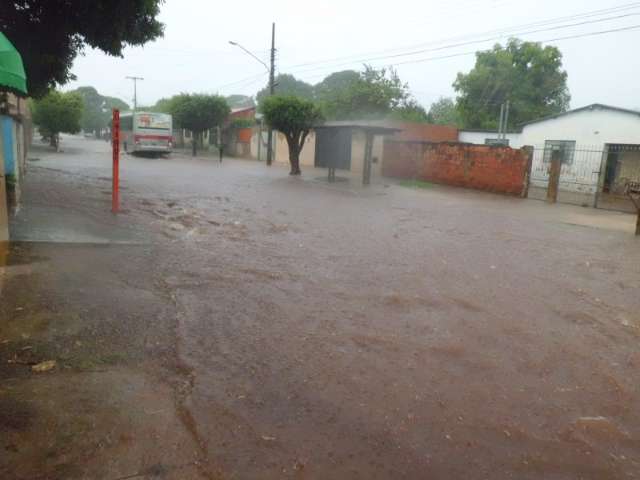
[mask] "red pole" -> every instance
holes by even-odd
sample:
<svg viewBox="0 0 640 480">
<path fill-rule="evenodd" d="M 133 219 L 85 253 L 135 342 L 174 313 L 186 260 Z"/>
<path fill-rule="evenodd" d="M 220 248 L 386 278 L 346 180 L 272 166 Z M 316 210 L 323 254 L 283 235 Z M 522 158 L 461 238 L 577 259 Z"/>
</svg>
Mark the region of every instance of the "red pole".
<svg viewBox="0 0 640 480">
<path fill-rule="evenodd" d="M 119 207 L 119 160 L 120 138 L 120 117 L 118 109 L 113 109 L 112 114 L 112 153 L 113 157 L 112 180 L 112 213 L 118 213 Z"/>
</svg>

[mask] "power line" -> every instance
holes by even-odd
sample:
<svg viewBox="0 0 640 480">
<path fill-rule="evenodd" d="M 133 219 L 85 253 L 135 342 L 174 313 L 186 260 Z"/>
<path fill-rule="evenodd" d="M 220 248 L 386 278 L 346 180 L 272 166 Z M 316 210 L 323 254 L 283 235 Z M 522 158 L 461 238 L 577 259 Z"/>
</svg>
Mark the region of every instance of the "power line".
<svg viewBox="0 0 640 480">
<path fill-rule="evenodd" d="M 215 87 L 213 90 L 217 90 L 226 88 L 231 86 L 235 86 L 235 85 L 244 83 L 248 81 L 252 81 L 262 79 L 268 73 L 264 72 L 261 72 L 261 73 L 235 81 Z"/>
<path fill-rule="evenodd" d="M 542 43 L 546 43 L 580 38 L 603 35 L 607 34 L 620 32 L 640 29 L 640 24 L 613 29 L 591 32 L 561 37 L 552 38 L 539 41 Z M 483 52 L 488 52 L 491 50 L 485 50 L 481 51 L 470 51 L 446 56 L 421 59 L 407 61 L 395 63 L 390 66 L 394 66 L 415 63 L 419 63 L 435 59 L 439 59 L 452 58 L 457 56 L 472 55 Z"/>
<path fill-rule="evenodd" d="M 300 70 L 299 74 L 308 71 L 334 69 L 342 66 L 369 61 L 373 61 L 425 53 L 429 51 L 438 51 L 478 43 L 483 43 L 501 38 L 503 36 L 466 42 L 413 52 L 355 60 L 335 65 L 328 65 L 316 68 Z M 522 26 L 512 28 L 518 29 L 529 26 L 557 23 L 572 18 L 587 18 L 615 11 L 622 11 L 640 7 L 640 1 L 608 9 L 604 9 L 532 23 Z M 640 28 L 640 24 L 625 27 L 553 38 L 539 41 L 543 43 L 567 40 L 633 30 Z M 486 50 L 475 50 L 439 56 L 392 63 L 388 66 L 395 66 L 416 63 L 420 63 L 453 58 L 472 55 Z M 557 26 L 552 28 L 524 32 L 520 34 L 529 34 L 566 28 L 640 15 L 637 13 L 631 13 L 607 18 L 581 22 L 574 24 Z M 252 84 L 257 81 L 256 75 L 217 87 L 223 88 L 248 81 Z M 324 77 L 326 73 L 303 77 L 307 80 Z M 314 65 L 328 62 L 327 61 L 311 62 L 299 65 Z M 497 31 L 509 32 L 509 28 Z M 441 43 L 445 40 L 430 43 Z M 291 67 L 285 71 L 291 71 Z"/>
<path fill-rule="evenodd" d="M 633 3 L 611 8 L 598 10 L 540 21 L 527 24 L 498 29 L 471 35 L 455 37 L 418 44 L 408 47 L 402 47 L 375 52 L 372 52 L 368 55 L 376 55 L 387 52 L 401 52 L 402 50 L 413 49 L 428 45 L 441 44 L 446 42 L 495 34 L 499 34 L 501 36 L 482 40 L 483 41 L 495 40 L 507 35 L 512 35 L 524 29 L 556 24 L 572 20 L 587 18 L 624 11 L 640 7 L 640 2 Z M 419 53 L 423 53 L 427 50 L 422 50 L 417 52 L 399 53 L 382 57 L 365 58 L 356 59 L 355 57 L 368 54 L 344 56 L 331 59 L 305 63 L 284 67 L 288 71 L 294 71 L 300 67 L 331 63 L 338 61 L 350 59 L 350 61 L 339 65 L 346 65 L 385 58 L 392 58 L 396 56 L 409 55 Z M 592 23 L 609 20 L 611 19 L 599 19 L 591 22 Z M 575 25 L 568 25 L 566 26 L 559 26 L 555 28 L 568 28 Z M 470 41 L 455 45 L 460 46 L 471 43 Z M 522 34 L 533 33 L 537 32 L 523 32 Z M 453 47 L 441 47 L 438 49 L 449 48 Z"/>
<path fill-rule="evenodd" d="M 632 25 L 632 26 L 586 33 L 540 40 L 541 43 L 554 42 L 580 38 L 603 35 L 607 34 L 640 29 L 640 24 Z M 429 57 L 388 64 L 384 65 L 393 67 L 401 65 L 417 63 L 422 63 L 459 57 L 474 55 L 478 53 L 489 52 L 492 50 L 474 50 L 433 57 Z M 322 74 L 305 77 L 306 80 L 323 77 L 327 75 L 324 73 Z"/>
<path fill-rule="evenodd" d="M 289 70 L 297 73 L 330 68 L 338 68 L 342 66 L 347 66 L 356 63 L 360 63 L 397 58 L 416 55 L 423 53 L 446 50 L 475 44 L 498 40 L 505 38 L 505 34 L 493 37 L 480 39 L 437 47 L 390 55 L 374 57 L 363 58 L 329 66 L 321 66 L 300 70 Z M 509 35 L 527 35 L 568 28 L 621 19 L 640 15 L 640 13 L 629 13 L 616 16 L 564 25 L 550 27 L 534 30 L 514 32 Z"/>
</svg>

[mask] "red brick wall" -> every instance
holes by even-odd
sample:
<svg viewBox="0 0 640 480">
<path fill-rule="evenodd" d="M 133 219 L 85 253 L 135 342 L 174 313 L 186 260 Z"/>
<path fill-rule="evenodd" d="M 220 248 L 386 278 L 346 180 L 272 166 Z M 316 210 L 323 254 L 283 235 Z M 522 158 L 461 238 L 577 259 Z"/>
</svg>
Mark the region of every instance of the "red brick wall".
<svg viewBox="0 0 640 480">
<path fill-rule="evenodd" d="M 405 122 L 393 122 L 389 125 L 402 130 L 393 135 L 393 140 L 402 141 L 444 142 L 458 142 L 458 129 L 454 127 L 441 125 Z"/>
<path fill-rule="evenodd" d="M 455 143 L 402 142 L 386 140 L 384 148 L 383 175 L 400 178 L 412 178 L 444 184 L 514 195 L 522 195 L 526 188 L 529 165 L 529 156 L 527 151 L 523 149 L 517 150 L 506 147 L 501 147 Z"/>
</svg>

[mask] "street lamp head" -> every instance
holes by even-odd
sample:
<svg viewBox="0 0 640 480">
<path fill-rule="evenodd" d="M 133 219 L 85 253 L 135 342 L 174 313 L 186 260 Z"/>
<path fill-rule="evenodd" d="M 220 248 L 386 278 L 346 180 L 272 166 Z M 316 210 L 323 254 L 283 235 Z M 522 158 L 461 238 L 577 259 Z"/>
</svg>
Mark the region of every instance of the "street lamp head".
<svg viewBox="0 0 640 480">
<path fill-rule="evenodd" d="M 237 46 L 238 45 L 237 42 L 231 41 L 229 41 L 229 45 L 230 44 L 234 46 Z"/>
</svg>

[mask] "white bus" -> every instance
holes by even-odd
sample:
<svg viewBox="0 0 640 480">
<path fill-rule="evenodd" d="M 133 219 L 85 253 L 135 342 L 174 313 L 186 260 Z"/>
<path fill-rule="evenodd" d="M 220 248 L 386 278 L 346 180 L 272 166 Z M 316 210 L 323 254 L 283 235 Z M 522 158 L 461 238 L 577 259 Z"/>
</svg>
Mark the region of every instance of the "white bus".
<svg viewBox="0 0 640 480">
<path fill-rule="evenodd" d="M 172 118 L 169 114 L 149 112 L 127 112 L 120 115 L 120 141 L 123 147 L 124 151 L 134 154 L 142 153 L 155 154 L 170 153 L 173 147 L 172 128 Z"/>
</svg>

